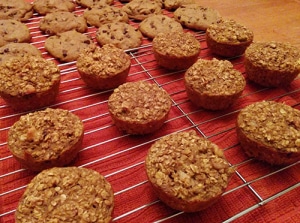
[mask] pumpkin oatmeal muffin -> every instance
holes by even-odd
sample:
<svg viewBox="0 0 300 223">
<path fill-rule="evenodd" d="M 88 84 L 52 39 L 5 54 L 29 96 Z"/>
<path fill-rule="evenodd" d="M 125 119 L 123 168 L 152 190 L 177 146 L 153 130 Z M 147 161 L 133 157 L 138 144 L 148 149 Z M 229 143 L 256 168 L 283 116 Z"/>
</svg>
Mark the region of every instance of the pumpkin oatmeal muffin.
<svg viewBox="0 0 300 223">
<path fill-rule="evenodd" d="M 149 181 L 158 197 L 171 208 L 186 212 L 194 212 L 202 210 L 209 207 L 219 199 L 227 187 L 231 177 L 234 172 L 234 168 L 230 166 L 221 149 L 217 145 L 206 139 L 197 135 L 195 131 L 189 131 L 185 132 L 180 132 L 165 136 L 154 143 L 149 150 L 146 158 L 145 165 L 146 171 Z"/>
<path fill-rule="evenodd" d="M 250 45 L 247 49 L 245 53 L 245 61 L 244 59 L 245 68 L 248 79 L 256 83 L 266 87 L 280 87 L 288 85 L 295 79 L 300 72 L 300 50 L 296 47 L 289 43 L 277 42 L 255 42 Z"/>
<path fill-rule="evenodd" d="M 125 82 L 129 72 L 131 64 L 131 60 L 129 55 L 122 50 L 111 44 L 105 44 L 102 48 L 98 48 L 98 47 L 93 50 L 85 51 L 84 53 L 80 54 L 76 64 L 79 73 L 83 81 L 90 87 L 98 90 L 102 90 L 109 89 L 117 87 Z"/>
<path fill-rule="evenodd" d="M 6 102 L 9 105 L 15 110 L 20 111 L 26 111 L 33 110 L 51 105 L 55 101 L 59 91 L 60 79 L 60 71 L 58 66 L 53 62 L 37 56 L 30 56 L 25 55 L 21 56 L 16 56 L 1 63 L 0 70 L 0 95 Z"/>
<path fill-rule="evenodd" d="M 233 65 L 229 61 L 225 60 L 219 60 L 215 59 L 209 60 L 200 59 L 189 68 L 186 72 L 184 76 L 184 80 L 186 92 L 188 97 L 194 105 L 207 109 L 212 110 L 220 110 L 227 109 L 235 103 L 242 93 L 246 85 L 245 79 L 241 73 L 233 68 Z"/>
<path fill-rule="evenodd" d="M 193 63 L 197 61 L 200 51 L 200 44 L 193 34 L 187 32 L 179 31 L 172 31 L 174 32 L 163 33 L 159 33 L 154 37 L 153 42 L 153 52 L 156 60 L 159 65 L 165 68 L 172 70 L 180 70 L 189 68 Z"/>
<path fill-rule="evenodd" d="M 237 118 L 237 135 L 242 148 L 247 155 L 274 165 L 287 165 L 300 160 L 300 111 L 282 103 L 271 101 L 261 101 L 249 105 L 241 110 Z"/>
<path fill-rule="evenodd" d="M 41 172 L 32 179 L 21 198 L 15 213 L 15 217 L 16 223 L 28 223 L 53 222 L 66 223 L 70 222 L 101 223 L 111 223 L 114 206 L 114 196 L 112 188 L 109 182 L 100 174 L 96 171 L 87 168 L 69 167 L 55 167 Z"/>
<path fill-rule="evenodd" d="M 69 164 L 76 156 L 81 147 L 84 133 L 83 124 L 79 117 L 66 110 L 60 109 L 55 109 L 47 108 L 46 110 L 38 111 L 21 116 L 19 120 L 11 127 L 8 133 L 8 148 L 16 159 L 25 167 L 34 171 L 40 171 L 47 168 L 58 166 L 63 166 Z"/>
<path fill-rule="evenodd" d="M 220 20 L 215 23 L 209 26 L 206 31 L 206 40 L 208 48 L 215 54 L 220 56 L 227 57 L 233 57 L 242 55 L 246 49 L 253 41 L 254 36 L 253 32 L 246 27 L 240 24 L 233 20 Z"/>
<path fill-rule="evenodd" d="M 160 88 L 155 84 L 148 83 L 143 81 L 139 81 L 137 82 L 131 82 L 125 83 L 116 88 L 109 98 L 108 103 L 109 112 L 111 116 L 113 121 L 118 129 L 126 133 L 131 134 L 146 134 L 151 133 L 159 129 L 163 125 L 167 118 L 171 107 L 171 101 L 170 97 L 166 91 Z"/>
</svg>

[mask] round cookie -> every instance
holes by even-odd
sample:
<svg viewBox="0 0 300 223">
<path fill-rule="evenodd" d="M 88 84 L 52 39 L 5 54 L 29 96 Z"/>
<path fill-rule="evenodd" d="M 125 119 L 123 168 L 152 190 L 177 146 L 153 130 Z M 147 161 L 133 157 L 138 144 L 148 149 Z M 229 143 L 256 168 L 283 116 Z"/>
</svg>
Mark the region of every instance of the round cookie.
<svg viewBox="0 0 300 223">
<path fill-rule="evenodd" d="M 143 37 L 140 31 L 136 29 L 132 26 L 126 23 L 120 22 L 110 22 L 112 23 L 107 23 L 99 27 L 96 33 L 96 39 L 98 43 L 102 46 L 110 43 L 124 50 L 127 50 L 139 47 L 142 43 L 142 39 Z"/>
<path fill-rule="evenodd" d="M 206 31 L 206 40 L 208 48 L 215 54 L 220 56 L 227 57 L 233 57 L 242 55 L 246 49 L 253 41 L 254 36 L 253 32 L 246 27 L 240 24 L 233 20 L 221 20 L 209 26 Z"/>
<path fill-rule="evenodd" d="M 34 0 L 33 3 L 33 7 L 35 11 L 41 15 L 46 15 L 44 14 L 50 13 L 56 11 L 67 11 L 71 12 L 75 10 L 76 4 L 72 1 L 74 0 Z"/>
<path fill-rule="evenodd" d="M 39 25 L 40 30 L 41 30 L 48 35 L 53 35 L 64 32 L 72 30 L 76 30 L 77 32 L 84 33 L 87 29 L 87 23 L 84 17 L 82 16 L 78 16 L 78 15 L 71 12 L 65 11 L 58 11 L 50 13 L 47 14 L 40 20 Z"/>
<path fill-rule="evenodd" d="M 267 87 L 283 87 L 289 85 L 300 73 L 300 49 L 293 45 L 289 43 L 277 42 L 254 42 L 246 49 L 244 62 L 246 74 L 248 79 L 260 85 Z"/>
<path fill-rule="evenodd" d="M 236 126 L 237 136 L 242 148 L 247 155 L 274 165 L 287 165 L 296 162 L 300 160 L 300 111 L 286 104 L 273 101 L 261 101 L 249 105 L 241 110 L 237 118 L 237 122 Z"/>
<path fill-rule="evenodd" d="M 125 132 L 125 133 L 137 135 L 153 133 L 162 127 L 168 116 L 172 103 L 170 97 L 166 91 L 160 88 L 155 84 L 148 83 L 143 81 L 136 82 L 131 82 L 125 83 L 116 88 L 109 98 L 108 103 L 109 112 L 113 121 L 118 129 Z"/>
<path fill-rule="evenodd" d="M 129 20 L 127 13 L 126 13 L 120 8 L 114 6 L 104 5 L 96 8 L 92 8 L 84 11 L 84 17 L 89 25 L 94 26 L 99 28 L 102 25 L 106 23 L 115 22 L 122 22 L 127 23 Z"/>
<path fill-rule="evenodd" d="M 29 43 L 9 43 L 1 47 L 0 48 L 0 64 L 14 56 L 20 56 L 22 57 L 26 55 L 29 55 L 42 57 L 41 51 L 33 45 Z"/>
<path fill-rule="evenodd" d="M 146 171 L 149 181 L 160 200 L 172 208 L 178 210 L 186 212 L 195 212 L 207 208 L 219 200 L 223 193 L 225 191 L 234 172 L 234 168 L 230 166 L 221 149 L 217 145 L 206 139 L 197 135 L 195 131 L 191 130 L 186 132 L 179 132 L 162 137 L 153 144 L 149 150 L 146 157 L 145 164 Z"/>
<path fill-rule="evenodd" d="M 15 213 L 15 219 L 16 223 L 27 223 L 52 222 L 67 223 L 71 222 L 100 223 L 108 223 L 112 221 L 112 217 L 114 206 L 114 196 L 112 188 L 109 182 L 100 174 L 97 171 L 85 168 L 71 167 L 57 167 L 42 171 L 34 177 L 28 185 L 24 193 L 20 199 L 18 206 Z"/>
<path fill-rule="evenodd" d="M 165 9 L 171 11 L 176 10 L 178 8 L 183 5 L 190 4 L 194 4 L 195 2 L 195 0 L 164 0 L 163 3 Z"/>
<path fill-rule="evenodd" d="M 121 8 L 127 13 L 129 18 L 134 19 L 140 21 L 146 18 L 151 15 L 156 14 L 161 14 L 162 12 L 162 5 L 159 1 L 153 0 L 132 0 Z"/>
<path fill-rule="evenodd" d="M 67 110 L 47 108 L 47 109 L 31 113 L 21 116 L 19 120 L 9 129 L 8 136 L 8 148 L 16 159 L 26 168 L 35 171 L 39 171 L 53 167 L 60 166 L 65 166 L 75 159 L 79 150 L 81 149 L 84 133 L 83 124 L 80 118 Z"/>
<path fill-rule="evenodd" d="M 0 95 L 6 102 L 9 105 L 14 109 L 18 111 L 26 111 L 38 109 L 50 105 L 54 102 L 59 91 L 60 79 L 60 71 L 57 65 L 52 61 L 47 60 L 41 57 L 22 55 L 24 56 L 15 56 L 0 64 Z"/>
<path fill-rule="evenodd" d="M 32 4 L 24 0 L 1 0 L 0 5 L 0 19 L 12 19 L 17 20 L 22 22 L 26 21 L 32 17 L 33 13 L 33 9 Z"/>
<path fill-rule="evenodd" d="M 139 26 L 139 29 L 143 35 L 151 39 L 152 39 L 159 33 L 165 33 L 175 31 L 183 31 L 181 24 L 168 16 L 164 15 L 153 15 L 148 17 L 141 22 Z"/>
<path fill-rule="evenodd" d="M 69 31 L 65 32 L 47 38 L 45 42 L 45 49 L 54 57 L 58 59 L 63 62 L 69 62 L 77 60 L 78 57 L 81 52 L 86 49 L 92 49 L 96 46 L 91 38 L 87 35 L 78 32 L 74 30 Z"/>
<path fill-rule="evenodd" d="M 156 60 L 159 65 L 165 68 L 172 70 L 179 70 L 186 69 L 192 65 L 198 58 L 199 54 L 201 50 L 199 41 L 195 37 L 194 35 L 188 32 L 176 31 L 165 33 L 158 33 L 153 40 L 152 45 L 152 49 Z"/>
<path fill-rule="evenodd" d="M 183 5 L 176 9 L 174 13 L 174 16 L 175 20 L 179 22 L 184 26 L 191 29 L 198 30 L 206 30 L 211 24 L 216 22 L 220 20 L 222 18 L 221 17 L 218 11 L 214 9 L 208 7 L 204 7 L 197 4 L 186 4 L 188 5 Z"/>
<path fill-rule="evenodd" d="M 109 89 L 117 87 L 125 82 L 129 72 L 131 64 L 131 60 L 129 55 L 124 52 L 123 50 L 118 48 L 111 44 L 105 44 L 102 48 L 96 47 L 94 50 L 81 53 L 77 61 L 76 65 L 79 73 L 83 81 L 90 87 L 98 90 L 102 90 Z"/>
<path fill-rule="evenodd" d="M 76 0 L 76 3 L 81 6 L 85 8 L 89 8 L 89 9 L 93 8 L 97 8 L 105 5 L 112 5 L 114 2 L 114 0 Z"/>
<path fill-rule="evenodd" d="M 20 43 L 27 42 L 27 43 L 31 41 L 31 37 L 29 29 L 26 25 L 16 20 L 8 19 L 4 20 L 0 20 L 0 47 L 5 45 L 9 43 Z"/>
<path fill-rule="evenodd" d="M 234 104 L 241 95 L 246 85 L 246 81 L 241 72 L 235 70 L 230 62 L 226 60 L 219 60 L 215 59 L 209 60 L 200 59 L 191 66 L 186 72 L 184 76 L 184 80 L 186 91 L 188 97 L 194 105 L 207 109 L 212 110 L 222 110 L 228 108 Z"/>
</svg>

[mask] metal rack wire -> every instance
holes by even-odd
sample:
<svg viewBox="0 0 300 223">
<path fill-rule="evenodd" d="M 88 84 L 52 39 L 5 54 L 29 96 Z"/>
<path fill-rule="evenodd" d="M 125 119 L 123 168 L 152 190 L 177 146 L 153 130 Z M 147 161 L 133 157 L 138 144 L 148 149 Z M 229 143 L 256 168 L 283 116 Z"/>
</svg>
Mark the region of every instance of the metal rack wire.
<svg viewBox="0 0 300 223">
<path fill-rule="evenodd" d="M 287 193 L 300 187 L 299 162 L 285 167 L 272 167 L 249 158 L 244 155 L 240 148 L 235 135 L 235 119 L 238 112 L 243 106 L 259 100 L 274 100 L 283 101 L 299 109 L 300 93 L 300 78 L 296 79 L 289 89 L 275 90 L 248 84 L 238 103 L 228 110 L 219 112 L 210 112 L 194 107 L 186 97 L 182 79 L 184 71 L 172 72 L 163 69 L 156 64 L 151 49 L 151 41 L 145 38 L 141 47 L 127 52 L 132 57 L 132 65 L 128 81 L 144 80 L 155 83 L 166 90 L 172 98 L 172 108 L 168 119 L 160 131 L 153 134 L 139 137 L 122 134 L 116 129 L 111 120 L 107 108 L 107 100 L 112 90 L 100 92 L 91 91 L 81 80 L 77 72 L 75 62 L 67 63 L 60 63 L 47 54 L 43 46 L 46 36 L 39 31 L 38 24 L 41 16 L 35 15 L 28 23 L 33 39 L 32 44 L 38 47 L 43 53 L 44 57 L 57 63 L 61 70 L 62 81 L 57 103 L 52 106 L 67 109 L 81 117 L 85 126 L 84 145 L 73 165 L 95 169 L 105 176 L 111 183 L 115 192 L 115 201 L 114 222 L 183 222 L 184 218 L 186 222 L 205 221 L 212 214 L 220 213 L 219 222 L 231 222 L 269 202 L 282 196 Z M 170 209 L 157 199 L 148 183 L 144 168 L 144 159 L 148 149 L 153 142 L 165 135 L 178 131 L 183 131 L 193 129 L 201 135 L 211 140 L 224 149 L 225 155 L 231 164 L 236 167 L 236 173 L 221 200 L 214 206 L 214 210 L 210 209 L 198 213 L 188 214 Z M 16 205 L 26 186 L 35 174 L 22 168 L 14 159 L 7 149 L 6 137 L 10 126 L 23 114 L 14 112 L 0 99 L 0 199 L 0 222 L 13 222 Z M 189 30 L 194 33 L 201 44 L 201 52 L 199 57 L 208 59 L 213 58 L 206 46 L 204 32 L 196 32 Z M 244 73 L 242 58 L 232 58 L 231 61 L 236 69 Z M 89 27 L 87 34 L 93 37 L 96 31 L 95 27 Z M 76 13 L 82 14 L 83 9 L 77 8 Z M 137 28 L 138 23 L 134 21 L 129 22 Z M 171 14 L 165 10 L 164 14 Z M 282 182 L 274 180 L 280 178 Z M 268 182 L 273 182 L 272 186 Z M 264 189 L 269 186 L 269 190 Z M 235 199 L 235 204 L 231 203 Z"/>
</svg>

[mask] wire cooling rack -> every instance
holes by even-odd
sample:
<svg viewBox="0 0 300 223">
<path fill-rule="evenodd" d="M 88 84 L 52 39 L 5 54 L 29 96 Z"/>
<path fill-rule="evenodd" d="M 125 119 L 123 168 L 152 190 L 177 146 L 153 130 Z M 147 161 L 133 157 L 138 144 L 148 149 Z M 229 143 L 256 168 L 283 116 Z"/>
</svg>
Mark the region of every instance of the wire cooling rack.
<svg viewBox="0 0 300 223">
<path fill-rule="evenodd" d="M 65 63 L 60 63 L 49 55 L 44 48 L 44 42 L 47 36 L 40 32 L 38 26 L 41 16 L 35 14 L 27 23 L 32 35 L 32 44 L 41 50 L 45 58 L 56 62 L 60 68 L 62 80 L 57 103 L 50 107 L 67 109 L 76 114 L 82 119 L 85 127 L 85 133 L 83 147 L 77 159 L 72 165 L 94 169 L 104 175 L 111 184 L 115 193 L 115 206 L 113 222 L 212 222 L 212 216 L 215 222 L 230 222 L 239 219 L 246 214 L 292 191 L 300 189 L 299 162 L 283 167 L 273 167 L 245 156 L 240 147 L 235 134 L 235 120 L 240 109 L 247 105 L 260 100 L 271 100 L 282 101 L 300 110 L 300 81 L 298 77 L 287 89 L 275 89 L 263 88 L 248 82 L 243 94 L 235 105 L 226 111 L 212 112 L 194 107 L 187 98 L 183 83 L 183 77 L 184 71 L 171 72 L 162 68 L 157 65 L 152 52 L 150 40 L 144 38 L 142 46 L 127 52 L 131 57 L 132 66 L 127 81 L 145 80 L 154 83 L 163 88 L 169 93 L 172 99 L 172 106 L 169 117 L 162 129 L 153 134 L 142 136 L 135 136 L 125 135 L 117 130 L 110 118 L 107 107 L 107 100 L 112 90 L 96 92 L 86 87 L 77 72 L 75 62 Z M 222 198 L 212 207 L 200 212 L 189 214 L 172 210 L 157 199 L 148 182 L 144 168 L 144 161 L 147 151 L 153 142 L 165 135 L 179 131 L 184 131 L 194 129 L 201 135 L 209 139 L 224 149 L 225 155 L 231 164 L 236 167 L 236 172 Z M 7 149 L 7 133 L 10 127 L 24 113 L 17 113 L 12 110 L 0 98 L 0 222 L 14 222 L 14 214 L 18 201 L 30 181 L 36 174 L 22 168 Z M 201 52 L 199 58 L 209 59 L 213 57 L 207 48 L 205 40 L 205 33 L 186 30 L 193 33 L 201 44 Z M 243 57 L 230 59 L 236 69 L 244 74 Z M 89 27 L 86 34 L 95 37 L 96 27 Z M 75 13 L 82 14 L 84 9 L 77 7 Z M 130 21 L 131 26 L 138 27 L 138 22 Z M 117 7 L 123 6 L 121 2 L 114 2 Z M 172 16 L 172 12 L 164 11 L 164 14 Z"/>
</svg>

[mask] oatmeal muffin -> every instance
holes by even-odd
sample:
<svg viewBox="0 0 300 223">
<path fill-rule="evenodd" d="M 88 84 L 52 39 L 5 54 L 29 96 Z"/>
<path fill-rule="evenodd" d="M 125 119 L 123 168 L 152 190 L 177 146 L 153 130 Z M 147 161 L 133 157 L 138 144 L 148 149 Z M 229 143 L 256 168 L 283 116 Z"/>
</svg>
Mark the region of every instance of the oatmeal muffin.
<svg viewBox="0 0 300 223">
<path fill-rule="evenodd" d="M 185 32 L 179 31 L 175 31 L 171 32 L 165 33 L 160 33 L 155 36 L 153 40 L 153 45 L 152 49 L 156 60 L 159 65 L 165 68 L 172 70 L 180 70 L 189 68 L 193 63 L 197 61 L 200 51 L 200 44 L 193 34 Z"/>
<path fill-rule="evenodd" d="M 242 55 L 246 49 L 253 41 L 254 36 L 253 32 L 246 27 L 240 24 L 233 20 L 220 20 L 215 23 L 209 26 L 206 31 L 206 40 L 208 48 L 215 54 L 220 56 L 227 57 L 233 57 Z"/>
<path fill-rule="evenodd" d="M 274 165 L 287 165 L 300 160 L 300 111 L 282 103 L 271 101 L 260 101 L 252 104 L 242 109 L 237 118 L 237 135 L 242 148 L 247 155 Z"/>
<path fill-rule="evenodd" d="M 224 155 L 222 150 L 218 146 L 206 139 L 197 135 L 195 131 L 190 131 L 186 132 L 180 132 L 165 136 L 154 143 L 149 150 L 145 160 L 146 171 L 149 181 L 158 197 L 171 208 L 186 212 L 194 212 L 202 210 L 208 207 L 217 201 L 226 189 L 231 177 L 234 172 L 234 168 L 230 166 Z"/>
<path fill-rule="evenodd" d="M 151 133 L 159 129 L 163 125 L 167 118 L 171 107 L 171 101 L 170 97 L 166 91 L 160 88 L 155 84 L 148 83 L 143 81 L 139 81 L 137 82 L 131 82 L 125 83 L 116 88 L 109 98 L 108 103 L 109 112 L 111 116 L 113 121 L 118 129 L 126 133 L 131 134 L 146 134 Z"/>
<path fill-rule="evenodd" d="M 114 206 L 114 196 L 112 188 L 109 182 L 100 174 L 96 171 L 87 168 L 69 167 L 55 167 L 41 172 L 34 177 L 28 185 L 18 204 L 15 214 L 15 219 L 16 223 L 28 223 L 53 222 L 66 223 L 71 222 L 100 223 L 111 223 Z"/>
<path fill-rule="evenodd" d="M 296 47 L 291 44 L 287 43 L 279 42 L 255 42 L 250 45 L 247 49 L 245 53 L 245 61 L 244 59 L 245 68 L 248 79 L 256 83 L 266 87 L 279 87 L 289 85 L 297 76 L 300 72 L 300 50 Z"/>
<path fill-rule="evenodd" d="M 14 109 L 18 111 L 26 111 L 33 110 L 51 105 L 55 101 L 59 91 L 60 79 L 60 71 L 58 66 L 52 61 L 47 60 L 41 57 L 31 56 L 27 56 L 17 56 L 5 61 L 0 64 L 0 95 L 6 102 L 9 105 Z"/>
<path fill-rule="evenodd" d="M 10 129 L 8 133 L 8 147 L 14 156 L 24 167 L 34 171 L 41 171 L 41 170 L 57 166 L 63 166 L 69 164 L 76 156 L 81 147 L 84 133 L 83 124 L 79 117 L 66 110 L 60 109 L 55 109 L 47 108 L 47 109 L 26 114 L 20 117 L 20 118 Z"/>
<path fill-rule="evenodd" d="M 80 55 L 76 63 L 78 71 L 82 79 L 86 84 L 88 86 L 97 90 L 102 90 L 109 89 L 117 87 L 125 82 L 129 72 L 131 64 L 131 60 L 129 55 L 124 52 L 123 50 L 118 48 L 111 44 L 105 44 L 102 48 L 98 48 L 98 47 L 91 51 L 91 50 L 85 52 Z"/>
<path fill-rule="evenodd" d="M 186 72 L 184 76 L 184 80 L 186 92 L 188 97 L 192 103 L 203 108 L 211 110 L 221 110 L 229 108 L 241 95 L 246 85 L 245 79 L 241 73 L 233 68 L 233 65 L 229 61 L 225 60 L 219 60 L 215 59 L 209 60 L 200 59 L 189 68 Z"/>
</svg>

